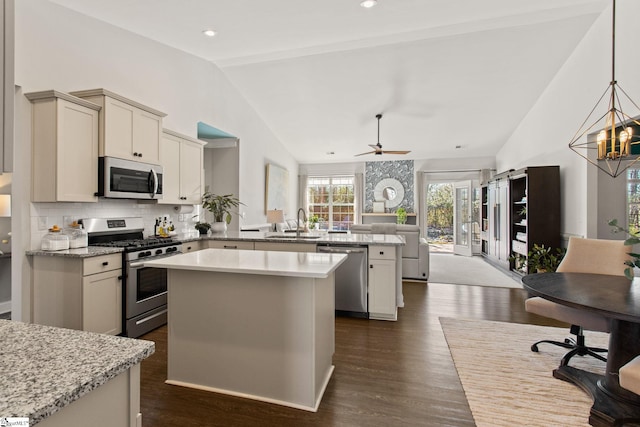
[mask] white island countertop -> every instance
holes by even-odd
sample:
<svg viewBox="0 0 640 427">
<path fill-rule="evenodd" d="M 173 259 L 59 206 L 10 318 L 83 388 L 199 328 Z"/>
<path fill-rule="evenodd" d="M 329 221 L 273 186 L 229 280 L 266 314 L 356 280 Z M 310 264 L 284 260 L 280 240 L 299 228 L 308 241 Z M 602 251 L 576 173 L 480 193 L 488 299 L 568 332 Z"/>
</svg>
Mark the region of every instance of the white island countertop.
<svg viewBox="0 0 640 427">
<path fill-rule="evenodd" d="M 279 276 L 315 278 L 325 278 L 339 266 L 348 256 L 344 254 L 308 253 L 250 250 L 204 249 L 199 251 L 181 254 L 155 260 L 144 262 L 144 267 L 151 267 L 186 270 Z"/>
</svg>

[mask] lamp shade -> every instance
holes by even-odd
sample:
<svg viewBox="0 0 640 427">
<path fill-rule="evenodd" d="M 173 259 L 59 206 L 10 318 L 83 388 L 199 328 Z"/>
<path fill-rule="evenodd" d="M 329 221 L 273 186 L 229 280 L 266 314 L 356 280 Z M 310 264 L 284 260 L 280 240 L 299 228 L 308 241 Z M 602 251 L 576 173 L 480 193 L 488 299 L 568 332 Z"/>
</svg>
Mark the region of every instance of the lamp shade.
<svg viewBox="0 0 640 427">
<path fill-rule="evenodd" d="M 11 217 L 11 196 L 9 195 L 0 195 L 0 217 Z"/>
<path fill-rule="evenodd" d="M 284 214 L 283 210 L 279 210 L 275 209 L 277 210 L 268 210 L 267 213 L 267 222 L 272 224 L 277 223 L 282 223 L 285 221 Z"/>
</svg>

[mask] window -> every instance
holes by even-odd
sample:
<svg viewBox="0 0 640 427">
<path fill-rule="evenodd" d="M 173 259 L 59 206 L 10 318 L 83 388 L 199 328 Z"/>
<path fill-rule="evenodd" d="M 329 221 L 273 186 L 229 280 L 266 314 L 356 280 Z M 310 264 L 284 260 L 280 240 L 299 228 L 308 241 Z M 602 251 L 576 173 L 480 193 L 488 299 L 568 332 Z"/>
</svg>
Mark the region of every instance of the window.
<svg viewBox="0 0 640 427">
<path fill-rule="evenodd" d="M 631 168 L 627 170 L 627 222 L 629 231 L 633 234 L 640 232 L 640 169 L 635 169 Z"/>
<path fill-rule="evenodd" d="M 310 220 L 314 215 L 318 217 L 318 228 L 329 230 L 349 230 L 354 222 L 355 205 L 354 188 L 354 176 L 336 176 L 332 177 L 309 177 L 307 184 L 307 198 L 308 202 L 307 211 Z"/>
</svg>

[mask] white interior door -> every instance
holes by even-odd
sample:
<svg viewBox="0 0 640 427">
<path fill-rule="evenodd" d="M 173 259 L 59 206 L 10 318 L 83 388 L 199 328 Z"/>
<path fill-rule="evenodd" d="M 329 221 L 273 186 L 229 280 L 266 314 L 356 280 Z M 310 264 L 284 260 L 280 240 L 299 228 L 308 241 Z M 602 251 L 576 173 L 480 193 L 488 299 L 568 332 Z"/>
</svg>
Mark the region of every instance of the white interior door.
<svg viewBox="0 0 640 427">
<path fill-rule="evenodd" d="M 454 245 L 454 254 L 459 255 L 468 256 L 472 256 L 472 244 L 471 231 L 472 223 L 471 180 L 456 182 L 454 186 L 454 231 L 453 235 Z"/>
</svg>

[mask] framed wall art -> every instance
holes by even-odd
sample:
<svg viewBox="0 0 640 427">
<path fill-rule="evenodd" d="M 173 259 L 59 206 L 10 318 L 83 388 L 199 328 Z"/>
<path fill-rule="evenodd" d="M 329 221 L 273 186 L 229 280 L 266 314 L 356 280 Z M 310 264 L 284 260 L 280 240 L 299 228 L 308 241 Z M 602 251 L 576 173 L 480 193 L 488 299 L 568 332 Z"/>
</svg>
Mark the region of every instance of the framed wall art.
<svg viewBox="0 0 640 427">
<path fill-rule="evenodd" d="M 265 213 L 270 210 L 280 209 L 286 211 L 288 207 L 289 195 L 289 179 L 287 170 L 275 164 L 266 164 L 266 178 L 265 201 Z"/>
</svg>

